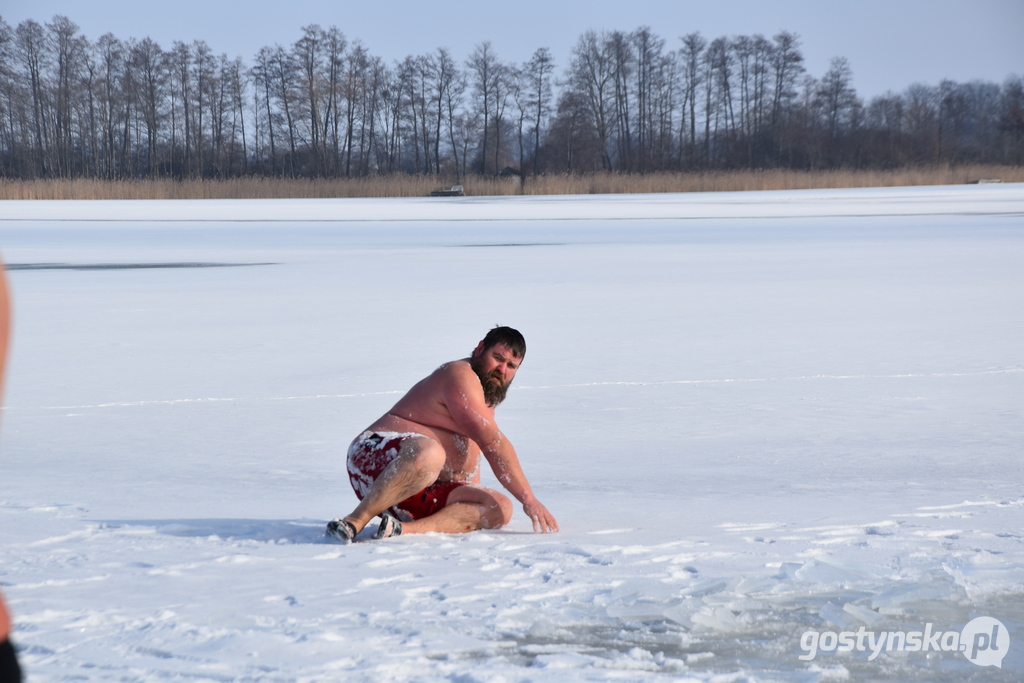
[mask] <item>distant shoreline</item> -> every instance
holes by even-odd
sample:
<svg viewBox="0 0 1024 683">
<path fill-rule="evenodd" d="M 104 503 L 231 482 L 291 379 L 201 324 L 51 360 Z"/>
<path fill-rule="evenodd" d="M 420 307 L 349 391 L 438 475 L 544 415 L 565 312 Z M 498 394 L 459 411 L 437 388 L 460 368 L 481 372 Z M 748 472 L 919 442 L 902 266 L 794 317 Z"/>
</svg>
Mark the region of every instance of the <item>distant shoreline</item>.
<svg viewBox="0 0 1024 683">
<path fill-rule="evenodd" d="M 0 178 L 0 200 L 237 199 L 279 198 L 353 198 L 422 197 L 457 184 L 462 185 L 466 196 L 622 194 L 751 191 L 952 185 L 994 181 L 1007 183 L 1024 181 L 1024 166 L 971 165 L 953 166 L 944 165 L 888 170 L 851 170 L 797 171 L 780 169 L 697 172 L 664 172 L 644 174 L 593 173 L 589 174 L 554 174 L 520 177 L 470 176 L 460 180 L 436 175 L 391 175 L 346 179 L 302 178 L 162 179 L 140 180 L 54 179 L 17 180 Z"/>
</svg>

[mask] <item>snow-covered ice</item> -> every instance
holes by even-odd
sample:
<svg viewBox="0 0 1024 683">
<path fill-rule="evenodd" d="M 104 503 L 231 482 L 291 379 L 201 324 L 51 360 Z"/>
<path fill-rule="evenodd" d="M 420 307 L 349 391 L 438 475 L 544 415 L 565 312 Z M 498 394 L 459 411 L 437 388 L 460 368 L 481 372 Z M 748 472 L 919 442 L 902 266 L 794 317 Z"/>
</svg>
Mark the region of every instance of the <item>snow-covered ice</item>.
<svg viewBox="0 0 1024 683">
<path fill-rule="evenodd" d="M 0 445 L 0 581 L 16 621 L 15 641 L 30 680 L 460 681 L 673 680 L 1019 680 L 1024 674 L 1024 185 L 727 194 L 289 201 L 2 202 L 0 240 L 14 302 L 14 329 Z M 498 416 L 538 494 L 561 522 L 559 535 L 534 535 L 520 509 L 508 529 L 462 536 L 429 535 L 341 546 L 322 538 L 324 523 L 355 505 L 343 466 L 347 442 L 439 363 L 465 355 L 494 323 L 521 328 L 531 349 Z M 995 617 L 1010 633 L 1002 668 L 978 666 L 956 650 L 824 651 L 807 660 L 805 633 L 959 631 L 977 617 Z"/>
</svg>

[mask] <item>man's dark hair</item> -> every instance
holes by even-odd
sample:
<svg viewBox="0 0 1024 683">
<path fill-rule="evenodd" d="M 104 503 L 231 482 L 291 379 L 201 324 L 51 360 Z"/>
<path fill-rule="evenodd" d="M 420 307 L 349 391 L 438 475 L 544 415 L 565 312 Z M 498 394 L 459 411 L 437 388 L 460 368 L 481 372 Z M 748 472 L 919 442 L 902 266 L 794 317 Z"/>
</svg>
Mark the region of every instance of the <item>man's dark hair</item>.
<svg viewBox="0 0 1024 683">
<path fill-rule="evenodd" d="M 483 350 L 486 350 L 499 343 L 504 344 L 519 358 L 524 358 L 526 351 L 526 343 L 522 334 L 518 331 L 510 327 L 502 326 L 496 326 L 488 332 L 483 341 Z"/>
</svg>

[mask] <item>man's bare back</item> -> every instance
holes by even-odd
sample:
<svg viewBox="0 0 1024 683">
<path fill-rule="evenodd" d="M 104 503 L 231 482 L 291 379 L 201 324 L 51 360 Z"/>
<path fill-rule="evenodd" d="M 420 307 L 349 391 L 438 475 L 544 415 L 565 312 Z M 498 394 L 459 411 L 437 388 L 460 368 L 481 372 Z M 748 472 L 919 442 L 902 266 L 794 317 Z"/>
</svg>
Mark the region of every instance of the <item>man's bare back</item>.
<svg viewBox="0 0 1024 683">
<path fill-rule="evenodd" d="M 507 525 L 512 515 L 512 503 L 499 491 L 479 486 L 481 454 L 486 459 L 502 486 L 521 502 L 537 532 L 557 531 L 557 522 L 544 505 L 534 497 L 513 447 L 497 426 L 494 408 L 502 401 L 525 353 L 525 343 L 518 331 L 499 327 L 491 331 L 468 358 L 446 363 L 412 387 L 406 395 L 353 442 L 349 452 L 350 477 L 361 503 L 350 515 L 331 522 L 328 532 L 342 540 L 350 540 L 377 514 L 384 518 L 377 536 L 432 531 L 457 532 Z M 402 524 L 385 511 L 391 508 L 401 514 L 405 509 L 391 507 L 420 492 L 425 497 L 442 488 L 444 498 L 436 509 L 430 508 Z M 353 459 L 373 456 L 375 466 L 386 456 L 386 467 L 367 472 L 353 472 Z"/>
<path fill-rule="evenodd" d="M 461 432 L 446 404 L 442 400 L 438 400 L 447 384 L 459 381 L 457 369 L 456 363 L 469 368 L 469 358 L 446 363 L 418 383 L 391 409 L 366 429 L 372 432 L 419 433 L 439 443 L 445 451 L 446 462 L 438 481 L 465 481 L 478 480 L 481 451 L 473 439 Z M 494 422 L 493 407 L 486 407 L 490 412 L 490 421 Z"/>
</svg>

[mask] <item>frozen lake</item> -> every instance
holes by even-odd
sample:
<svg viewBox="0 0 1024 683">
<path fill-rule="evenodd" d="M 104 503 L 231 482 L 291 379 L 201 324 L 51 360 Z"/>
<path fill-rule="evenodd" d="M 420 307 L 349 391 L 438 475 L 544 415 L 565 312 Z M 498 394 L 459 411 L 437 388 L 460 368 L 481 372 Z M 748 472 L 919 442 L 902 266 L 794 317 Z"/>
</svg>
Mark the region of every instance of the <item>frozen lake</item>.
<svg viewBox="0 0 1024 683">
<path fill-rule="evenodd" d="M 382 681 L 777 680 L 1018 681 L 1024 674 L 1024 185 L 726 194 L 353 200 L 0 202 L 0 243 L 15 308 L 0 448 L 0 581 L 16 622 L 15 642 L 30 680 Z M 507 529 L 458 537 L 434 535 L 341 546 L 322 538 L 323 523 L 355 506 L 343 459 L 348 442 L 437 364 L 466 355 L 495 323 L 521 329 L 530 351 L 498 416 L 540 499 L 557 515 L 562 533 L 535 536 L 520 509 Z M 970 630 L 983 617 L 999 620 L 1000 636 Z"/>
</svg>

